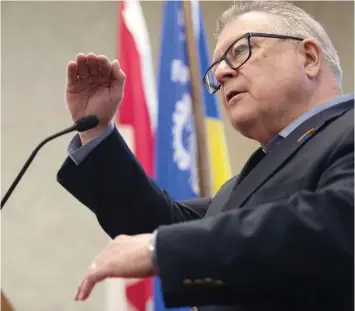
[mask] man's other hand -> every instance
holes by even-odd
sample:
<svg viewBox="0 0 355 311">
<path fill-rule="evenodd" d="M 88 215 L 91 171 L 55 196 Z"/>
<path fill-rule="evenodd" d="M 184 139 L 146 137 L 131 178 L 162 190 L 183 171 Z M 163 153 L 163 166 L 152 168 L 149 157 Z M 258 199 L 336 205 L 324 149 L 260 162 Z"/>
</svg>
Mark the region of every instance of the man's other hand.
<svg viewBox="0 0 355 311">
<path fill-rule="evenodd" d="M 79 285 L 75 296 L 75 300 L 86 300 L 89 296 L 95 284 L 109 277 L 130 278 L 143 278 L 150 277 L 154 275 L 153 269 L 152 254 L 149 248 L 153 235 L 151 234 L 142 234 L 133 236 L 120 235 L 110 242 L 96 258 Z"/>
</svg>

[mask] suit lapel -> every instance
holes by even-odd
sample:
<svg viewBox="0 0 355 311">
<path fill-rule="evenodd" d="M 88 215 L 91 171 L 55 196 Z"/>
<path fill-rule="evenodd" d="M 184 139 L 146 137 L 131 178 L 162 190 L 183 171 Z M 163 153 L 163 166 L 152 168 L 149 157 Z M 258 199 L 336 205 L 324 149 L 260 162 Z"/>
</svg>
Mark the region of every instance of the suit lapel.
<svg viewBox="0 0 355 311">
<path fill-rule="evenodd" d="M 228 210 L 241 207 L 246 200 L 268 179 L 300 148 L 325 126 L 341 115 L 353 107 L 353 100 L 351 100 L 322 111 L 309 119 L 303 123 L 290 134 L 289 136 L 282 140 L 252 169 L 250 173 L 245 176 L 240 182 L 233 192 L 229 199 L 223 207 L 222 211 Z"/>
<path fill-rule="evenodd" d="M 232 193 L 235 188 L 240 182 L 248 173 L 248 172 L 252 170 L 265 155 L 261 148 L 260 148 L 254 152 L 242 169 L 241 173 L 233 178 L 221 188 L 213 199 L 211 205 L 207 211 L 205 216 L 211 216 L 216 215 L 221 212 L 222 208 L 229 199 Z"/>
<path fill-rule="evenodd" d="M 242 170 L 239 175 L 238 178 L 236 186 L 242 182 L 242 181 L 257 165 L 266 155 L 262 148 L 260 148 L 255 151 L 246 163 L 242 169 Z"/>
<path fill-rule="evenodd" d="M 213 198 L 212 202 L 205 215 L 205 217 L 212 216 L 216 215 L 221 212 L 222 207 L 223 207 L 230 197 L 237 183 L 237 176 L 235 176 L 217 192 L 216 196 Z"/>
</svg>

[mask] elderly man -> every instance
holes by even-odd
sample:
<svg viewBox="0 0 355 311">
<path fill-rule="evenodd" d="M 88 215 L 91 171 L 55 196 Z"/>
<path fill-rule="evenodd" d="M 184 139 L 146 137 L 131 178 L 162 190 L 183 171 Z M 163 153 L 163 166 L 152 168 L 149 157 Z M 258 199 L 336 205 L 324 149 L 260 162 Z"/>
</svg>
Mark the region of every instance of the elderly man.
<svg viewBox="0 0 355 311">
<path fill-rule="evenodd" d="M 113 239 L 96 259 L 78 287 L 76 300 L 85 300 L 97 282 L 109 277 L 142 278 L 157 275 L 161 278 L 164 300 L 167 307 L 196 306 L 202 310 L 338 310 L 350 310 L 352 305 L 353 285 L 353 232 L 354 205 L 353 94 L 342 95 L 339 58 L 328 36 L 321 25 L 300 9 L 288 3 L 255 2 L 237 3 L 219 18 L 219 33 L 212 64 L 203 80 L 210 93 L 220 90 L 231 123 L 239 133 L 260 143 L 260 148 L 250 157 L 240 174 L 227 182 L 213 198 L 202 198 L 180 202 L 174 201 L 146 175 L 111 121 L 122 99 L 125 77 L 117 60 L 111 62 L 104 56 L 79 54 L 67 67 L 68 77 L 66 92 L 67 105 L 74 120 L 93 112 L 100 117 L 100 126 L 80 134 L 70 143 L 69 156 L 58 173 L 58 181 L 79 200 L 95 213 L 101 226 Z"/>
</svg>

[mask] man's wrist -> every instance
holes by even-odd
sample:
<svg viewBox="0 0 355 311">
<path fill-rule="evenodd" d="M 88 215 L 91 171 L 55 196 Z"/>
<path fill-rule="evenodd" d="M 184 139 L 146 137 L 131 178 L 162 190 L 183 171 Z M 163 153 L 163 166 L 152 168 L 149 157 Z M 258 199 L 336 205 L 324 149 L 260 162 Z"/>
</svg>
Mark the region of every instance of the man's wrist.
<svg viewBox="0 0 355 311">
<path fill-rule="evenodd" d="M 158 270 L 157 255 L 156 244 L 156 240 L 158 231 L 157 229 L 153 232 L 152 237 L 152 238 L 149 245 L 149 249 L 151 253 L 152 259 L 153 270 L 156 276 L 157 274 L 158 276 Z"/>
<path fill-rule="evenodd" d="M 75 136 L 70 143 L 67 150 L 69 156 L 77 166 L 78 165 L 105 139 L 110 135 L 115 128 L 114 124 L 112 122 L 108 124 L 108 125 L 101 133 L 94 138 L 89 141 L 84 145 L 83 145 L 79 136 L 80 135 L 75 135 Z"/>
<path fill-rule="evenodd" d="M 110 126 L 110 122 L 104 124 L 100 124 L 94 128 L 83 132 L 80 132 L 79 135 L 82 145 L 84 145 L 91 141 L 92 140 L 97 137 L 102 133 Z"/>
</svg>

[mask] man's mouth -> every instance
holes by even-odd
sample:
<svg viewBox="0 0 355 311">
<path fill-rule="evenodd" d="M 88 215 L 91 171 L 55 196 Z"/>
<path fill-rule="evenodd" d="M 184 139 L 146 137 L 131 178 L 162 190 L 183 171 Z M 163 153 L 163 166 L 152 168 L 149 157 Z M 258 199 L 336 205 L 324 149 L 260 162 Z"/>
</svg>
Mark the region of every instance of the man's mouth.
<svg viewBox="0 0 355 311">
<path fill-rule="evenodd" d="M 228 93 L 226 97 L 228 103 L 235 97 L 243 93 L 244 92 L 232 91 Z"/>
</svg>

